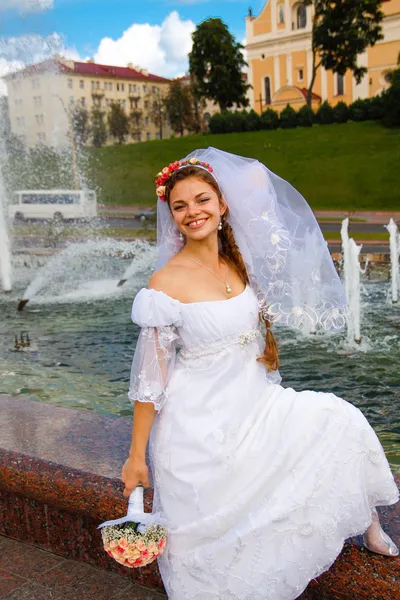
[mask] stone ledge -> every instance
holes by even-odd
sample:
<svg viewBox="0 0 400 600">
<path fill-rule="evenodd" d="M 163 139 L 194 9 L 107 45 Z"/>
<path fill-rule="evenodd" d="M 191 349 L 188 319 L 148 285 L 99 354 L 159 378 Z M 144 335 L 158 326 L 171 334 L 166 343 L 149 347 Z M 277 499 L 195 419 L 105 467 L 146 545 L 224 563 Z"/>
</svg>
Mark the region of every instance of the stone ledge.
<svg viewBox="0 0 400 600">
<path fill-rule="evenodd" d="M 163 587 L 156 562 L 142 569 L 127 569 L 119 565 L 104 552 L 97 526 L 101 521 L 126 514 L 126 499 L 122 496 L 123 484 L 120 479 L 121 469 L 129 450 L 131 431 L 131 419 L 116 418 L 28 401 L 0 395 L 0 533 L 27 542 L 65 557 L 86 562 L 120 574 L 146 587 L 162 591 Z M 341 554 L 329 571 L 310 583 L 300 600 L 394 600 L 400 597 L 400 560 L 376 556 L 359 546 L 360 539 L 352 539 L 346 543 Z M 400 539 L 400 503 L 379 509 L 383 526 L 398 543 Z M 146 510 L 151 510 L 152 492 L 145 489 Z"/>
</svg>

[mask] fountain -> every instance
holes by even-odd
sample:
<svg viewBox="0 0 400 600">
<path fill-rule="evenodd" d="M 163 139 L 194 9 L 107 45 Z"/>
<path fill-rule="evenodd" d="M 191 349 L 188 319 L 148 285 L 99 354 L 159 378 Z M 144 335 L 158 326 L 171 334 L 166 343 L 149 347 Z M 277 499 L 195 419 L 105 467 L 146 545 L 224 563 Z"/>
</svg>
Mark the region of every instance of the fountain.
<svg viewBox="0 0 400 600">
<path fill-rule="evenodd" d="M 400 255 L 400 233 L 396 224 L 391 217 L 389 224 L 385 226 L 390 235 L 390 248 L 391 270 L 391 300 L 394 305 L 399 301 L 400 288 L 400 267 L 399 263 Z"/>
<path fill-rule="evenodd" d="M 355 343 L 360 345 L 361 341 L 361 332 L 360 323 L 361 313 L 360 290 L 360 274 L 365 273 L 368 263 L 368 258 L 366 262 L 365 270 L 360 269 L 359 256 L 363 245 L 357 245 L 353 239 L 349 237 L 348 232 L 349 218 L 343 219 L 341 230 L 343 261 L 344 282 L 348 306 L 347 331 L 347 340 L 349 344 Z"/>
<path fill-rule="evenodd" d="M 3 292 L 10 293 L 12 288 L 12 273 L 11 260 L 10 241 L 8 231 L 7 222 L 8 218 L 6 193 L 3 178 L 3 171 L 6 159 L 6 154 L 4 141 L 0 135 L 0 275 Z"/>
</svg>

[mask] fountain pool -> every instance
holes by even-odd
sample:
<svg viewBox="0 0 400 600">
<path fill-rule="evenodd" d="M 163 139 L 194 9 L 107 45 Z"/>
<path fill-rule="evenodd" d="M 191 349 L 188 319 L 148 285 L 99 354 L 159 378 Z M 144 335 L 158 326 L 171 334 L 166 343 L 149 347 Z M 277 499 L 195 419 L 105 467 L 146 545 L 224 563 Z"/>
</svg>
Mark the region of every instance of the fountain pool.
<svg viewBox="0 0 400 600">
<path fill-rule="evenodd" d="M 143 261 L 133 270 L 131 258 L 121 258 L 121 247 L 115 255 L 97 256 L 97 276 L 92 266 L 89 278 L 81 279 L 76 269 L 65 263 L 61 269 L 59 255 L 52 260 L 58 267 L 52 276 L 51 262 L 40 272 L 22 265 L 14 269 L 14 286 L 12 294 L 0 295 L 0 309 L 2 316 L 0 323 L 0 393 L 15 395 L 41 402 L 119 416 L 131 416 L 132 408 L 127 396 L 131 362 L 139 330 L 130 320 L 131 305 L 136 292 L 147 283 L 151 270 L 152 252 L 149 244 L 148 262 Z M 400 306 L 391 304 L 388 298 L 389 281 L 371 282 L 363 279 L 361 285 L 361 317 L 362 343 L 352 345 L 347 341 L 345 333 L 306 337 L 302 333 L 280 326 L 275 327 L 281 355 L 281 371 L 284 386 L 301 390 L 308 389 L 333 392 L 358 406 L 370 421 L 381 440 L 394 472 L 400 473 L 400 380 L 398 372 L 400 361 Z M 22 333 L 31 339 L 30 351 L 14 351 L 14 336 Z M 16 308 L 25 291 L 36 286 L 36 292 L 22 313 L 17 313 Z M 117 283 L 128 272 L 131 276 L 123 286 L 118 288 Z M 64 283 L 62 290 L 59 281 L 60 272 Z"/>
</svg>

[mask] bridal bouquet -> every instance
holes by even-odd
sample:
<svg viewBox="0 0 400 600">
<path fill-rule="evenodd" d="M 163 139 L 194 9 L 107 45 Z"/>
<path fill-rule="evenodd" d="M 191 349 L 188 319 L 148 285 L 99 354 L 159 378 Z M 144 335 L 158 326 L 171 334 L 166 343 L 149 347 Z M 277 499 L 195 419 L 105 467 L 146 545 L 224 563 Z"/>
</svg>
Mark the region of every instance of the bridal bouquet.
<svg viewBox="0 0 400 600">
<path fill-rule="evenodd" d="M 107 553 L 119 563 L 130 568 L 141 567 L 150 563 L 163 553 L 166 545 L 167 537 L 167 531 L 163 524 L 164 520 L 152 514 L 144 513 L 143 496 L 143 486 L 138 486 L 129 496 L 127 516 L 121 518 L 104 522 L 97 527 L 101 532 L 104 548 Z"/>
</svg>

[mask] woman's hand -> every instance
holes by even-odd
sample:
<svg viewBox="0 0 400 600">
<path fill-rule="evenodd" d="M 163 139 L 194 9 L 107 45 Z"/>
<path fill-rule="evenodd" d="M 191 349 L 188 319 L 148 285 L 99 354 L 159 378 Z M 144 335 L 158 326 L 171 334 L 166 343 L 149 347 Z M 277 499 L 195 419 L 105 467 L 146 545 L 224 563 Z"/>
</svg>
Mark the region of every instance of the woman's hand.
<svg viewBox="0 0 400 600">
<path fill-rule="evenodd" d="M 148 470 L 145 460 L 140 460 L 129 456 L 125 462 L 122 471 L 121 479 L 125 485 L 125 488 L 123 492 L 124 497 L 129 497 L 133 490 L 137 487 L 140 482 L 145 488 L 149 487 Z"/>
</svg>

